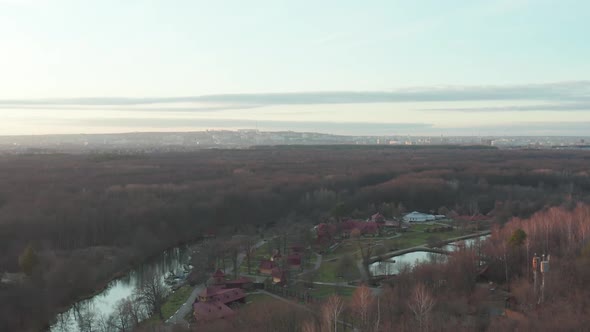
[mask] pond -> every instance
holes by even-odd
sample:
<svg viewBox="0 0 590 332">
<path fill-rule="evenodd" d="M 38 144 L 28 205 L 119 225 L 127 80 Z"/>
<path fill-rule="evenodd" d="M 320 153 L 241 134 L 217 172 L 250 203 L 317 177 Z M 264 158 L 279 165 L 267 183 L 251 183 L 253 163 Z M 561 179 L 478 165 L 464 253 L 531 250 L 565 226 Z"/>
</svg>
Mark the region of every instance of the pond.
<svg viewBox="0 0 590 332">
<path fill-rule="evenodd" d="M 191 266 L 189 264 L 192 252 L 189 246 L 185 245 L 164 251 L 156 257 L 141 265 L 136 267 L 130 271 L 123 277 L 112 281 L 103 291 L 88 299 L 80 301 L 75 304 L 67 311 L 58 315 L 54 323 L 50 328 L 50 332 L 77 332 L 88 329 L 84 327 L 89 322 L 85 317 L 89 312 L 94 320 L 111 315 L 114 311 L 116 304 L 120 301 L 132 295 L 137 288 L 150 276 L 156 275 L 164 285 L 170 289 L 175 282 L 180 282 L 190 271 Z"/>
<path fill-rule="evenodd" d="M 422 251 L 417 251 L 393 257 L 387 260 L 381 262 L 377 262 L 370 265 L 370 268 L 372 275 L 390 275 L 399 273 L 402 267 L 408 265 L 412 267 L 418 264 L 428 262 L 445 262 L 448 257 L 444 254 L 433 253 Z M 462 246 L 471 247 L 475 245 L 480 241 L 483 241 L 489 237 L 488 235 L 481 236 L 469 239 L 452 242 L 442 247 L 443 250 L 450 251 L 456 251 Z"/>
</svg>

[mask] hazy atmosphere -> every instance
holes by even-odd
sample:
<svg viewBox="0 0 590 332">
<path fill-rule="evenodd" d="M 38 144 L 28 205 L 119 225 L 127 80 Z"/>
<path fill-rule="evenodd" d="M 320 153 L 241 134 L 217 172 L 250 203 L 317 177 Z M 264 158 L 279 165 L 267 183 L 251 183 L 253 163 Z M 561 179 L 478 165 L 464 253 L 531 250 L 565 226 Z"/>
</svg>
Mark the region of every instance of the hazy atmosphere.
<svg viewBox="0 0 590 332">
<path fill-rule="evenodd" d="M 0 73 L 0 133 L 6 135 L 72 133 L 93 133 L 253 128 L 264 130 L 288 130 L 360 135 L 585 135 L 590 125 L 590 45 L 587 41 L 589 3 L 584 1 L 321 1 L 221 1 L 124 1 L 0 0 Z"/>
<path fill-rule="evenodd" d="M 590 311 L 590 1 L 567 0 L 315 0 L 0 0 L 0 332 L 434 332 L 589 331 Z"/>
</svg>

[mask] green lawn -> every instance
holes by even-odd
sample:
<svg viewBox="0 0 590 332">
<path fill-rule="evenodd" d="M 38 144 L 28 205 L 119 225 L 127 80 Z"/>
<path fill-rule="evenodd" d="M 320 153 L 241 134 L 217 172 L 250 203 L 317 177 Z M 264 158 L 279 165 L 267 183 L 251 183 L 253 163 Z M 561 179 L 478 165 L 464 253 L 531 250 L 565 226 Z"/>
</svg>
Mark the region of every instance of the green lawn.
<svg viewBox="0 0 590 332">
<path fill-rule="evenodd" d="M 427 243 L 430 237 L 435 236 L 442 240 L 444 240 L 464 235 L 462 231 L 458 230 L 455 230 L 443 232 L 425 232 L 426 229 L 435 227 L 437 226 L 419 225 L 415 225 L 412 229 L 405 233 L 400 237 L 384 241 L 383 244 L 387 252 L 396 249 L 403 249 L 418 246 Z"/>
<path fill-rule="evenodd" d="M 466 232 L 456 229 L 450 231 L 438 232 L 426 232 L 426 230 L 441 227 L 441 225 L 418 224 L 414 224 L 411 229 L 403 233 L 398 237 L 392 239 L 374 238 L 363 238 L 360 240 L 362 244 L 372 243 L 381 246 L 376 251 L 388 252 L 417 246 L 427 244 L 430 237 L 435 236 L 442 241 L 468 234 Z M 316 279 L 319 281 L 330 282 L 337 282 L 336 272 L 338 265 L 338 260 L 334 261 L 330 259 L 339 258 L 346 254 L 350 255 L 356 260 L 360 260 L 359 247 L 359 242 L 355 239 L 346 239 L 333 251 L 323 255 L 323 261 L 317 273 Z M 356 270 L 355 278 L 361 277 Z"/>
<path fill-rule="evenodd" d="M 323 261 L 320 267 L 316 273 L 316 280 L 324 282 L 339 282 L 342 280 L 337 277 L 337 273 L 339 262 L 338 260 L 334 261 Z M 348 271 L 348 279 L 354 280 L 360 278 L 360 273 L 356 264 L 350 267 L 350 271 Z"/>
<path fill-rule="evenodd" d="M 163 315 L 166 319 L 172 316 L 186 301 L 190 295 L 192 291 L 192 287 L 185 285 L 178 289 L 173 293 L 170 294 L 166 300 L 166 301 L 162 307 L 162 311 Z"/>
<path fill-rule="evenodd" d="M 351 297 L 354 292 L 356 288 L 348 287 L 337 286 L 325 285 L 318 285 L 316 284 L 312 290 L 309 291 L 311 295 L 317 298 L 325 298 L 335 294 L 345 298 Z"/>
<path fill-rule="evenodd" d="M 257 248 L 250 258 L 250 269 L 252 274 L 257 274 L 258 270 L 259 264 L 261 260 L 270 258 L 268 247 L 272 245 L 271 242 L 273 241 L 268 241 L 261 246 L 261 247 Z M 244 274 L 248 273 L 247 260 L 245 257 L 242 263 L 239 268 L 239 272 Z"/>
</svg>

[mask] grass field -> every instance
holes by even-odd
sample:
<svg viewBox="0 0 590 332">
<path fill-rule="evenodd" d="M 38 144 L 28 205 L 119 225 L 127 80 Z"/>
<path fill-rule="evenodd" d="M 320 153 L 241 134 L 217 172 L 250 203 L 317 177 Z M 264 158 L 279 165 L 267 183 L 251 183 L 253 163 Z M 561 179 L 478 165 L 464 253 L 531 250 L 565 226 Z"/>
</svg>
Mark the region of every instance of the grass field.
<svg viewBox="0 0 590 332">
<path fill-rule="evenodd" d="M 381 251 L 386 252 L 408 248 L 427 244 L 430 237 L 435 237 L 442 241 L 467 234 L 464 231 L 456 229 L 450 231 L 438 232 L 428 232 L 426 231 L 442 226 L 434 224 L 413 224 L 412 228 L 396 237 L 392 238 L 373 238 L 367 237 L 360 240 L 363 245 L 370 243 L 377 245 L 382 248 L 375 249 L 375 252 Z M 338 259 L 347 254 L 352 256 L 355 261 L 361 259 L 359 252 L 359 242 L 355 239 L 347 239 L 342 242 L 334 251 L 324 254 L 322 264 L 317 272 L 316 280 L 326 282 L 335 282 L 339 281 L 336 275 L 338 264 Z M 357 267 L 349 272 L 354 273 L 354 278 L 360 278 Z"/>
<path fill-rule="evenodd" d="M 311 295 L 317 298 L 325 298 L 335 294 L 345 298 L 350 298 L 356 289 L 351 287 L 337 286 L 325 285 L 320 285 L 316 284 L 312 290 L 309 291 Z"/>
<path fill-rule="evenodd" d="M 190 295 L 192 291 L 192 287 L 185 285 L 178 289 L 173 293 L 169 295 L 162 307 L 162 312 L 165 319 L 171 317 L 186 301 Z"/>
<path fill-rule="evenodd" d="M 262 259 L 266 259 L 270 258 L 269 248 L 272 244 L 272 241 L 268 241 L 258 248 L 256 250 L 250 257 L 250 272 L 253 274 L 257 274 L 259 265 L 259 263 Z M 244 274 L 248 273 L 247 259 L 245 257 L 242 263 L 239 268 L 239 272 Z"/>
</svg>

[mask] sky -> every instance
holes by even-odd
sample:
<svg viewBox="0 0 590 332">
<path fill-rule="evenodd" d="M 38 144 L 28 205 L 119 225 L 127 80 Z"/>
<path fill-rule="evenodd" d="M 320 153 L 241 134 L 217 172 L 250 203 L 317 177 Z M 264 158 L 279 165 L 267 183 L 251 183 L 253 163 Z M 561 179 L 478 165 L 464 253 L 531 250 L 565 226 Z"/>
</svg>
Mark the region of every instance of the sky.
<svg viewBox="0 0 590 332">
<path fill-rule="evenodd" d="M 289 130 L 362 135 L 587 135 L 590 125 L 590 45 L 588 41 L 590 2 L 582 0 L 473 0 L 297 1 L 99 0 L 0 0 L 0 135 L 124 132 L 254 128 L 265 130 Z"/>
</svg>

